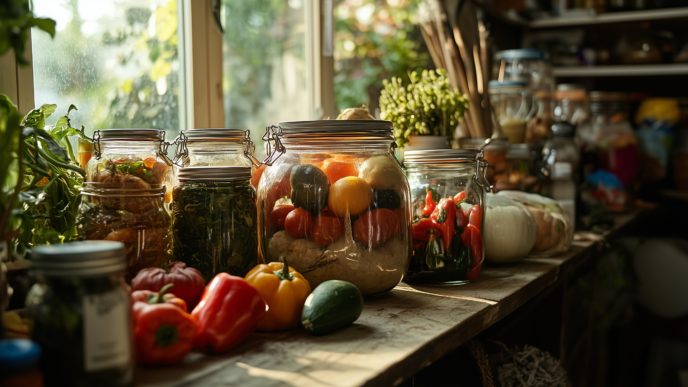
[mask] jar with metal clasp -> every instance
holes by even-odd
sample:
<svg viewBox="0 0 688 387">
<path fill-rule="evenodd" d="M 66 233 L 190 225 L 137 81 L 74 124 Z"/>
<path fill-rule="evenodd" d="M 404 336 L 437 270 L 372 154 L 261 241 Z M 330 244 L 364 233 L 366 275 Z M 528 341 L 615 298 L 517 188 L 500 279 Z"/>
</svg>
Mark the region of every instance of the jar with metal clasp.
<svg viewBox="0 0 688 387">
<path fill-rule="evenodd" d="M 173 160 L 177 164 L 184 167 L 217 166 L 259 166 L 260 162 L 253 157 L 255 146 L 250 137 L 250 131 L 241 129 L 213 128 L 209 129 L 193 129 L 183 130 L 173 143 L 177 145 Z"/>
</svg>

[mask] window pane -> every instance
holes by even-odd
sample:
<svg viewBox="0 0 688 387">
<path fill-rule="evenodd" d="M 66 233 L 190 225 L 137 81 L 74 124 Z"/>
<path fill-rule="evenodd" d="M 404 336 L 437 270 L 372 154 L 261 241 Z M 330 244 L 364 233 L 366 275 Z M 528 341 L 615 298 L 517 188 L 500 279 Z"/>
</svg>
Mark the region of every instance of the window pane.
<svg viewBox="0 0 688 387">
<path fill-rule="evenodd" d="M 56 19 L 58 29 L 54 40 L 42 31 L 32 31 L 32 38 L 35 99 L 36 106 L 48 103 L 58 103 L 57 113 L 63 114 L 71 103 L 79 109 L 69 115 L 75 124 L 86 126 L 89 131 L 106 128 L 156 128 L 171 131 L 168 139 L 179 130 L 180 123 L 178 42 L 177 29 L 178 21 L 176 0 L 32 0 L 37 15 Z"/>
<path fill-rule="evenodd" d="M 256 152 L 263 156 L 264 152 L 260 138 L 266 125 L 275 124 L 280 121 L 309 119 L 313 108 L 310 101 L 307 82 L 306 37 L 306 0 L 223 0 L 222 5 L 223 23 L 225 30 L 223 41 L 223 80 L 225 119 L 227 127 L 250 129 L 254 142 L 258 144 Z"/>
</svg>

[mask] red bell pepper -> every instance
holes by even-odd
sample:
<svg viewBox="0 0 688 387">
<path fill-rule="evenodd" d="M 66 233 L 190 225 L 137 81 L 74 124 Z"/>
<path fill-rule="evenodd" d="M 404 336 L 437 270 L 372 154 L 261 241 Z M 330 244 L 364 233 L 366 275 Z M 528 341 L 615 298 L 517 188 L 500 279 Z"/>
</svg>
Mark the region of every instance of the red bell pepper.
<svg viewBox="0 0 688 387">
<path fill-rule="evenodd" d="M 425 216 L 430 216 L 435 209 L 437 204 L 432 197 L 433 193 L 431 190 L 427 190 L 427 192 L 425 202 L 425 206 L 422 211 L 422 215 Z"/>
<path fill-rule="evenodd" d="M 454 202 L 458 204 L 461 201 L 466 199 L 467 195 L 466 191 L 461 191 L 463 192 L 459 192 L 454 198 Z"/>
<path fill-rule="evenodd" d="M 475 226 L 479 231 L 481 228 L 482 212 L 482 208 L 478 205 L 477 204 L 471 207 L 469 214 L 469 224 Z"/>
<path fill-rule="evenodd" d="M 132 304 L 138 302 L 143 302 L 149 304 L 161 304 L 166 303 L 174 305 L 187 312 L 187 303 L 182 299 L 177 297 L 173 294 L 166 292 L 174 286 L 174 284 L 166 284 L 159 292 L 155 292 L 147 290 L 141 290 L 133 292 L 131 296 L 132 300 Z"/>
<path fill-rule="evenodd" d="M 173 364 L 183 360 L 193 347 L 193 343 L 197 330 L 197 326 L 194 317 L 180 309 L 179 307 L 169 303 L 151 304 L 139 301 L 134 303 L 133 312 L 135 326 L 134 331 L 137 359 L 138 363 L 151 365 L 164 364 Z"/>
<path fill-rule="evenodd" d="M 455 230 L 455 223 L 456 209 L 454 201 L 450 198 L 441 199 L 438 205 L 437 205 L 430 218 L 437 226 L 441 230 L 444 248 L 445 252 L 449 250 Z"/>
<path fill-rule="evenodd" d="M 428 218 L 422 218 L 415 221 L 412 226 L 412 232 L 414 241 L 427 241 L 434 237 L 439 236 L 442 232 L 432 219 Z"/>
<path fill-rule="evenodd" d="M 192 311 L 192 315 L 198 320 L 199 330 L 194 340 L 194 348 L 202 352 L 216 354 L 226 352 L 244 341 L 254 332 L 257 323 L 266 313 L 266 305 L 257 290 L 241 277 L 232 276 L 226 273 L 218 273 L 208 285 L 197 307 Z"/>
</svg>

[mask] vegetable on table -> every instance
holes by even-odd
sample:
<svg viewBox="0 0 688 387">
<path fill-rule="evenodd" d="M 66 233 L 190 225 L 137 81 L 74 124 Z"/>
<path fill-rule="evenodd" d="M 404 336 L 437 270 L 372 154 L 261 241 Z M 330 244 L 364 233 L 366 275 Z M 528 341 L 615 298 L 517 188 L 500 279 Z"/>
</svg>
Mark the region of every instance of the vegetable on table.
<svg viewBox="0 0 688 387">
<path fill-rule="evenodd" d="M 268 264 L 259 264 L 246 275 L 246 281 L 251 285 L 256 288 L 263 300 L 267 305 L 268 309 L 265 315 L 258 323 L 256 329 L 260 331 L 270 331 L 290 329 L 299 325 L 304 302 L 311 291 L 309 283 L 303 276 L 288 265 L 286 258 L 282 255 L 281 262 L 272 262 Z"/>
<path fill-rule="evenodd" d="M 175 285 L 171 283 L 162 287 L 159 292 L 155 292 L 147 290 L 142 290 L 134 291 L 131 296 L 132 303 L 141 302 L 149 304 L 161 304 L 166 303 L 174 305 L 186 312 L 188 312 L 187 303 L 182 299 L 171 293 L 166 293 Z"/>
<path fill-rule="evenodd" d="M 291 235 L 296 238 L 303 238 L 310 234 L 313 226 L 313 221 L 311 213 L 302 208 L 296 208 L 287 215 L 284 222 L 285 230 Z"/>
<path fill-rule="evenodd" d="M 484 224 L 483 229 L 483 235 L 485 251 L 485 259 L 489 262 L 500 263 L 515 262 L 525 258 L 535 242 L 537 231 L 536 221 L 531 213 L 522 205 L 502 195 L 487 194 Z"/>
<path fill-rule="evenodd" d="M 442 232 L 443 246 L 445 251 L 449 251 L 453 236 L 454 236 L 455 227 L 456 207 L 454 201 L 450 198 L 441 200 L 432 213 L 430 217 Z"/>
<path fill-rule="evenodd" d="M 135 302 L 133 307 L 134 325 L 134 336 L 138 363 L 149 365 L 158 365 L 179 363 L 189 353 L 193 346 L 193 342 L 197 332 L 197 325 L 194 317 L 175 305 L 169 303 L 151 304 L 144 302 Z"/>
<path fill-rule="evenodd" d="M 336 331 L 349 325 L 356 321 L 361 315 L 363 308 L 363 298 L 361 293 L 357 287 L 349 282 L 338 280 L 330 280 L 322 283 L 309 295 L 305 302 L 301 319 L 301 323 L 310 334 L 317 335 L 324 335 Z"/>
<path fill-rule="evenodd" d="M 344 218 L 348 215 L 352 216 L 359 215 L 367 210 L 370 206 L 373 200 L 373 191 L 369 184 L 364 180 L 358 177 L 350 176 L 338 180 L 330 189 L 327 203 L 329 210 L 333 212 L 336 216 Z"/>
<path fill-rule="evenodd" d="M 174 284 L 174 294 L 186 302 L 186 304 L 190 310 L 196 306 L 201 297 L 205 288 L 205 281 L 199 271 L 191 267 L 189 267 L 183 262 L 172 262 L 164 264 L 162 268 L 149 268 L 143 269 L 131 280 L 132 291 L 144 291 L 159 292 L 168 284 Z"/>
<path fill-rule="evenodd" d="M 230 275 L 226 273 L 218 273 L 207 286 L 199 304 L 191 313 L 197 320 L 199 329 L 194 340 L 194 349 L 204 353 L 221 354 L 235 347 L 247 339 L 254 331 L 258 322 L 266 313 L 266 305 L 257 290 L 243 278 Z"/>
<path fill-rule="evenodd" d="M 375 118 L 371 115 L 367 105 L 363 105 L 359 108 L 349 108 L 344 110 L 338 115 L 337 120 L 375 120 Z"/>
<path fill-rule="evenodd" d="M 359 242 L 363 243 L 366 248 L 373 249 L 383 245 L 385 242 L 398 233 L 400 225 L 397 216 L 392 210 L 381 208 L 366 212 L 359 217 L 354 223 L 354 239 Z"/>
</svg>

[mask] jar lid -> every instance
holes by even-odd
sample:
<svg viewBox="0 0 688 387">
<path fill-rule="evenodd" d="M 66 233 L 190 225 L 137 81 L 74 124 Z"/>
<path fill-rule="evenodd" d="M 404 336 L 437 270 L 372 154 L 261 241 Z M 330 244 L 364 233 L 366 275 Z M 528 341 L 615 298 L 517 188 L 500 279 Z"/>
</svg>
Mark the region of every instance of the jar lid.
<svg viewBox="0 0 688 387">
<path fill-rule="evenodd" d="M 564 121 L 552 123 L 551 130 L 553 137 L 568 138 L 573 138 L 575 135 L 575 127 L 569 123 Z"/>
<path fill-rule="evenodd" d="M 28 366 L 37 362 L 41 354 L 41 348 L 37 344 L 30 340 L 26 339 L 6 339 L 4 340 L 0 340 L 0 369 L 7 369 L 15 367 L 23 367 Z"/>
<path fill-rule="evenodd" d="M 488 89 L 493 89 L 511 87 L 524 87 L 526 86 L 526 82 L 518 81 L 503 81 L 493 80 L 488 83 Z"/>
<path fill-rule="evenodd" d="M 68 277 L 73 276 L 81 276 L 104 275 L 126 270 L 126 251 L 123 243 L 111 241 L 80 241 L 61 244 L 46 245 L 35 247 L 31 253 L 32 267 L 37 273 L 52 276 Z"/>
<path fill-rule="evenodd" d="M 596 102 L 596 101 L 611 102 L 627 102 L 629 98 L 628 93 L 618 92 L 611 92 L 593 91 L 589 93 L 590 100 Z"/>
<path fill-rule="evenodd" d="M 190 142 L 195 141 L 240 141 L 242 142 L 246 139 L 247 133 L 251 133 L 248 130 L 224 128 L 206 128 L 202 129 L 192 129 L 182 130 L 181 133 L 185 135 Z"/>
<path fill-rule="evenodd" d="M 543 60 L 547 57 L 544 51 L 536 49 L 512 49 L 510 50 L 505 50 L 497 52 L 495 56 L 495 60 L 505 60 L 524 59 Z"/>
<path fill-rule="evenodd" d="M 422 150 L 408 151 L 404 152 L 404 164 L 440 164 L 462 162 L 471 161 L 475 161 L 479 152 L 475 149 L 432 149 L 430 150 Z"/>
<path fill-rule="evenodd" d="M 227 182 L 232 181 L 247 180 L 251 178 L 251 167 L 247 166 L 205 166 L 201 167 L 190 167 L 180 168 L 178 171 L 178 179 L 181 181 L 196 181 L 219 182 Z"/>
<path fill-rule="evenodd" d="M 460 148 L 464 149 L 467 148 L 473 149 L 477 149 L 485 143 L 486 138 L 460 138 L 459 141 Z M 493 138 L 489 144 L 484 148 L 487 150 L 508 150 L 508 137 L 501 137 L 499 138 Z"/>
<path fill-rule="evenodd" d="M 313 120 L 311 121 L 293 121 L 279 122 L 279 127 L 281 131 L 281 136 L 283 139 L 296 138 L 310 138 L 318 136 L 330 137 L 363 138 L 377 138 L 393 140 L 393 125 L 391 121 L 375 120 Z"/>
<path fill-rule="evenodd" d="M 130 129 L 107 129 L 97 130 L 94 134 L 94 142 L 98 134 L 100 141 L 164 141 L 165 135 L 165 131 L 156 129 L 144 129 L 132 128 Z"/>
<path fill-rule="evenodd" d="M 532 144 L 510 144 L 506 155 L 507 159 L 530 159 L 533 153 L 540 154 L 542 149 L 542 145 Z"/>
</svg>

